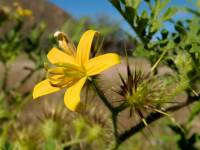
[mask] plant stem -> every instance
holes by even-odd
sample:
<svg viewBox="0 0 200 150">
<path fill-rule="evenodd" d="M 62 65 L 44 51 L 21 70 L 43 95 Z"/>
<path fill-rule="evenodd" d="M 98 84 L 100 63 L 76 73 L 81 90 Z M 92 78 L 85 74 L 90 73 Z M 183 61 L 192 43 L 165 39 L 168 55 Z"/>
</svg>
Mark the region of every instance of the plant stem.
<svg viewBox="0 0 200 150">
<path fill-rule="evenodd" d="M 104 94 L 98 87 L 95 80 L 93 79 L 91 79 L 90 82 L 91 82 L 94 89 L 97 93 L 98 95 L 101 99 L 105 105 L 110 111 L 110 112 L 114 112 L 114 108 L 113 107 L 108 100 Z"/>
<path fill-rule="evenodd" d="M 4 66 L 4 76 L 2 80 L 3 84 L 2 82 L 2 90 L 5 90 L 6 91 L 7 84 L 8 76 L 9 67 L 7 63 L 5 61 Z"/>
<path fill-rule="evenodd" d="M 153 72 L 159 64 L 164 57 L 168 50 L 169 49 L 165 49 L 162 53 L 158 60 L 157 60 L 151 69 L 151 72 Z"/>
<path fill-rule="evenodd" d="M 118 114 L 119 113 L 126 109 L 128 106 L 129 108 L 129 104 L 127 103 L 123 103 L 118 106 L 114 108 L 116 113 Z"/>
<path fill-rule="evenodd" d="M 114 150 L 118 147 L 118 143 L 120 143 L 119 140 L 118 132 L 117 121 L 117 113 L 112 112 L 112 120 L 113 130 L 113 134 L 115 138 L 114 144 L 113 142 L 110 149 L 110 150 Z"/>
<path fill-rule="evenodd" d="M 115 139 L 114 143 L 111 143 L 111 145 L 109 149 L 111 150 L 115 150 L 118 146 L 119 140 L 118 134 L 117 119 L 118 113 L 114 107 L 113 107 L 104 94 L 98 87 L 95 81 L 95 80 L 92 79 L 90 80 L 93 86 L 95 91 L 96 91 L 98 95 L 101 99 L 105 105 L 109 110 L 111 114 L 112 123 L 113 129 L 113 134 L 115 138 Z"/>
<path fill-rule="evenodd" d="M 14 86 L 12 90 L 16 90 L 17 89 L 23 85 L 33 76 L 35 72 L 39 70 L 41 67 L 42 66 L 38 66 L 34 69 L 29 70 L 31 71 L 18 83 L 15 87 Z"/>
</svg>

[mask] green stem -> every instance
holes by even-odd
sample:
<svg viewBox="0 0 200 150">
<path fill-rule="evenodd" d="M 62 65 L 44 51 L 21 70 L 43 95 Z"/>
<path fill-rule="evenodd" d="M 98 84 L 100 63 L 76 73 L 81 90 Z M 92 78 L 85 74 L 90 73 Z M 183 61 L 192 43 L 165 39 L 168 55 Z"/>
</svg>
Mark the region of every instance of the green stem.
<svg viewBox="0 0 200 150">
<path fill-rule="evenodd" d="M 111 112 L 115 111 L 114 110 L 113 106 L 112 106 L 104 94 L 98 87 L 95 80 L 93 79 L 91 79 L 90 82 L 91 82 L 94 89 L 97 93 L 98 95 L 101 99 L 105 105 L 110 111 Z"/>
<path fill-rule="evenodd" d="M 113 125 L 113 129 L 116 140 L 117 141 L 118 141 L 118 137 L 117 124 L 117 115 L 114 113 L 112 113 L 112 119 Z"/>
<path fill-rule="evenodd" d="M 108 100 L 104 94 L 98 87 L 95 81 L 95 80 L 92 79 L 90 80 L 93 86 L 95 91 L 96 91 L 98 95 L 101 99 L 105 105 L 109 110 L 111 114 L 112 123 L 113 127 L 113 134 L 115 138 L 115 139 L 114 143 L 111 143 L 109 150 L 114 150 L 118 148 L 119 138 L 118 139 L 118 134 L 117 119 L 118 113 Z"/>
<path fill-rule="evenodd" d="M 161 61 L 164 57 L 168 50 L 167 48 L 166 50 L 164 50 L 159 58 L 155 63 L 151 69 L 151 72 L 153 72 Z"/>
<path fill-rule="evenodd" d="M 116 113 L 118 114 L 119 113 L 126 109 L 128 106 L 129 108 L 129 104 L 127 103 L 122 103 L 122 104 L 114 108 Z"/>
<path fill-rule="evenodd" d="M 115 138 L 114 144 L 113 142 L 112 145 L 110 149 L 110 150 L 114 150 L 118 148 L 119 145 L 117 144 L 120 143 L 119 140 L 118 132 L 117 119 L 117 113 L 114 113 L 113 111 L 112 116 L 113 130 L 113 134 Z"/>
<path fill-rule="evenodd" d="M 15 90 L 22 86 L 23 85 L 33 76 L 35 72 L 39 70 L 41 67 L 42 66 L 38 66 L 34 69 L 30 70 L 30 72 L 17 84 L 14 88 L 13 86 L 13 90 Z"/>
<path fill-rule="evenodd" d="M 3 84 L 2 82 L 2 90 L 5 90 L 6 91 L 7 84 L 8 76 L 9 67 L 7 63 L 4 64 L 4 68 L 5 72 L 4 70 L 4 76 L 2 80 Z"/>
</svg>

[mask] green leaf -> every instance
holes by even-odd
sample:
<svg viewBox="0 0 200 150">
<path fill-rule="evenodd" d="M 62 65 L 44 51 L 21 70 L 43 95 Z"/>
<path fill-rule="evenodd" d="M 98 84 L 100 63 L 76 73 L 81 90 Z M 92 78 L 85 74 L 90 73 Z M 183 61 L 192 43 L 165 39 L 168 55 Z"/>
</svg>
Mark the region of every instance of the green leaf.
<svg viewBox="0 0 200 150">
<path fill-rule="evenodd" d="M 158 0 L 159 2 L 159 8 L 158 6 L 159 10 L 163 10 L 165 7 L 166 9 L 166 7 L 171 0 L 162 0 L 160 3 L 160 0 Z"/>
<path fill-rule="evenodd" d="M 127 5 L 136 9 L 138 8 L 141 3 L 141 0 L 127 0 L 126 6 Z"/>
<path fill-rule="evenodd" d="M 168 8 L 166 12 L 163 14 L 162 19 L 163 21 L 170 20 L 172 16 L 176 14 L 177 13 L 177 9 L 175 8 Z"/>
<path fill-rule="evenodd" d="M 0 113 L 0 119 L 8 119 L 11 115 L 11 113 L 5 110 L 2 110 L 1 108 Z"/>
<path fill-rule="evenodd" d="M 141 2 L 141 0 L 134 0 L 135 4 L 134 2 L 134 8 L 136 8 L 136 9 L 140 6 Z"/>
<path fill-rule="evenodd" d="M 181 37 L 181 41 L 184 41 L 187 37 L 187 32 L 183 26 L 178 24 L 175 25 L 175 30 L 179 33 Z"/>
<path fill-rule="evenodd" d="M 133 25 L 133 22 L 136 15 L 136 10 L 133 8 L 129 6 L 126 6 L 125 9 L 125 17 L 130 24 Z"/>
<path fill-rule="evenodd" d="M 190 30 L 189 31 L 189 36 L 194 39 L 196 39 L 198 34 L 200 34 L 199 31 L 200 33 L 200 21 L 197 17 L 193 17 L 193 18 L 189 23 Z M 200 39 L 196 40 L 199 41 L 199 40 Z"/>
<path fill-rule="evenodd" d="M 162 22 L 159 20 L 155 20 L 152 22 L 151 33 L 154 33 L 158 31 L 162 26 Z"/>
<path fill-rule="evenodd" d="M 126 0 L 121 0 L 119 1 L 125 5 L 126 4 Z"/>
<path fill-rule="evenodd" d="M 110 1 L 118 11 L 122 12 L 121 6 L 119 0 L 110 0 Z M 124 1 L 122 0 L 121 0 L 122 2 Z"/>
<path fill-rule="evenodd" d="M 192 109 L 190 115 L 188 119 L 188 123 L 192 121 L 194 118 L 200 114 L 200 102 L 197 102 Z"/>
<path fill-rule="evenodd" d="M 186 8 L 187 11 L 199 17 L 200 16 L 200 12 L 190 8 Z"/>
<path fill-rule="evenodd" d="M 137 31 L 140 35 L 145 36 L 146 34 L 146 28 L 148 25 L 148 21 L 150 21 L 146 18 L 139 18 L 137 24 L 138 22 L 137 27 Z"/>
<path fill-rule="evenodd" d="M 166 39 L 168 37 L 169 33 L 169 31 L 165 29 L 164 29 L 161 31 L 162 39 Z"/>
<path fill-rule="evenodd" d="M 153 7 L 152 11 L 153 17 L 154 19 L 158 19 L 161 12 L 166 6 L 170 1 L 171 0 L 166 0 L 160 1 L 162 0 L 156 0 L 155 7 Z"/>
</svg>

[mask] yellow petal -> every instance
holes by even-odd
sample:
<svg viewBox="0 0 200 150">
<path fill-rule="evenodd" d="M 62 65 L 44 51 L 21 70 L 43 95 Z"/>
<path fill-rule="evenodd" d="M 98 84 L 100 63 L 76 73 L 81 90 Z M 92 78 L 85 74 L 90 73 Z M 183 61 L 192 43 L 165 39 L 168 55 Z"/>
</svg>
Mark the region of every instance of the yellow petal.
<svg viewBox="0 0 200 150">
<path fill-rule="evenodd" d="M 80 64 L 84 64 L 83 65 L 88 62 L 90 54 L 91 47 L 94 36 L 97 32 L 93 30 L 89 30 L 85 32 L 82 36 L 78 45 L 77 50 L 77 54 L 76 58 L 78 63 Z"/>
<path fill-rule="evenodd" d="M 67 54 L 57 48 L 52 48 L 48 54 L 47 53 L 47 57 L 52 64 L 64 63 L 69 64 L 77 65 L 75 61 L 75 58 L 74 57 Z"/>
<path fill-rule="evenodd" d="M 57 87 L 53 87 L 47 79 L 43 81 L 42 81 L 35 86 L 33 90 L 33 99 L 35 99 L 44 95 L 45 95 L 59 91 L 61 88 Z"/>
<path fill-rule="evenodd" d="M 64 100 L 66 107 L 70 109 L 71 111 L 75 111 L 77 110 L 80 103 L 80 96 L 81 90 L 87 78 L 88 77 L 84 77 L 82 78 L 73 85 L 67 89 L 66 94 L 65 92 Z"/>
<path fill-rule="evenodd" d="M 53 76 L 49 78 L 49 82 L 50 82 L 52 86 L 61 88 L 68 87 L 69 87 L 75 83 L 78 79 L 76 78 L 71 78 L 63 77 L 65 78 L 61 77 L 60 77 L 56 75 L 57 76 Z"/>
<path fill-rule="evenodd" d="M 87 74 L 89 76 L 95 75 L 100 73 L 105 70 L 113 66 L 114 65 L 119 64 L 120 62 L 120 60 L 119 55 L 118 55 L 114 53 L 110 53 L 102 55 L 101 55 L 94 58 L 90 59 L 86 66 Z"/>
<path fill-rule="evenodd" d="M 62 67 L 54 67 L 56 68 L 51 68 L 47 70 L 48 73 L 54 75 L 64 75 L 64 69 L 66 68 Z"/>
</svg>

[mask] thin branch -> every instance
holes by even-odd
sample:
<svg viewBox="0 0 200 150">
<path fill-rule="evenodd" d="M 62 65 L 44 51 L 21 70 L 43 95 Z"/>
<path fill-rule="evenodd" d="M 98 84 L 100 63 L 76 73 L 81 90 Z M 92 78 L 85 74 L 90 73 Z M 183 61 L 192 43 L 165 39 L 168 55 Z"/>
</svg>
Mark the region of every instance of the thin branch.
<svg viewBox="0 0 200 150">
<path fill-rule="evenodd" d="M 29 69 L 29 73 L 18 83 L 15 87 L 14 86 L 12 90 L 15 90 L 19 88 L 25 84 L 35 73 L 37 71 L 42 67 L 40 66 L 35 67 L 37 68 L 31 69 L 33 68 Z"/>
<path fill-rule="evenodd" d="M 113 132 L 115 139 L 115 147 L 118 145 L 119 141 L 118 131 L 117 120 L 117 113 L 116 115 L 113 111 L 112 114 L 112 118 L 113 128 Z"/>
<path fill-rule="evenodd" d="M 9 67 L 7 63 L 5 63 L 4 66 L 4 76 L 2 82 L 3 82 L 2 85 L 2 90 L 5 90 L 6 92 L 8 78 Z"/>
<path fill-rule="evenodd" d="M 91 79 L 90 81 L 92 84 L 94 89 L 97 93 L 98 95 L 109 110 L 112 112 L 114 111 L 114 109 L 110 102 L 109 102 L 104 94 L 98 87 L 94 79 Z"/>
</svg>

